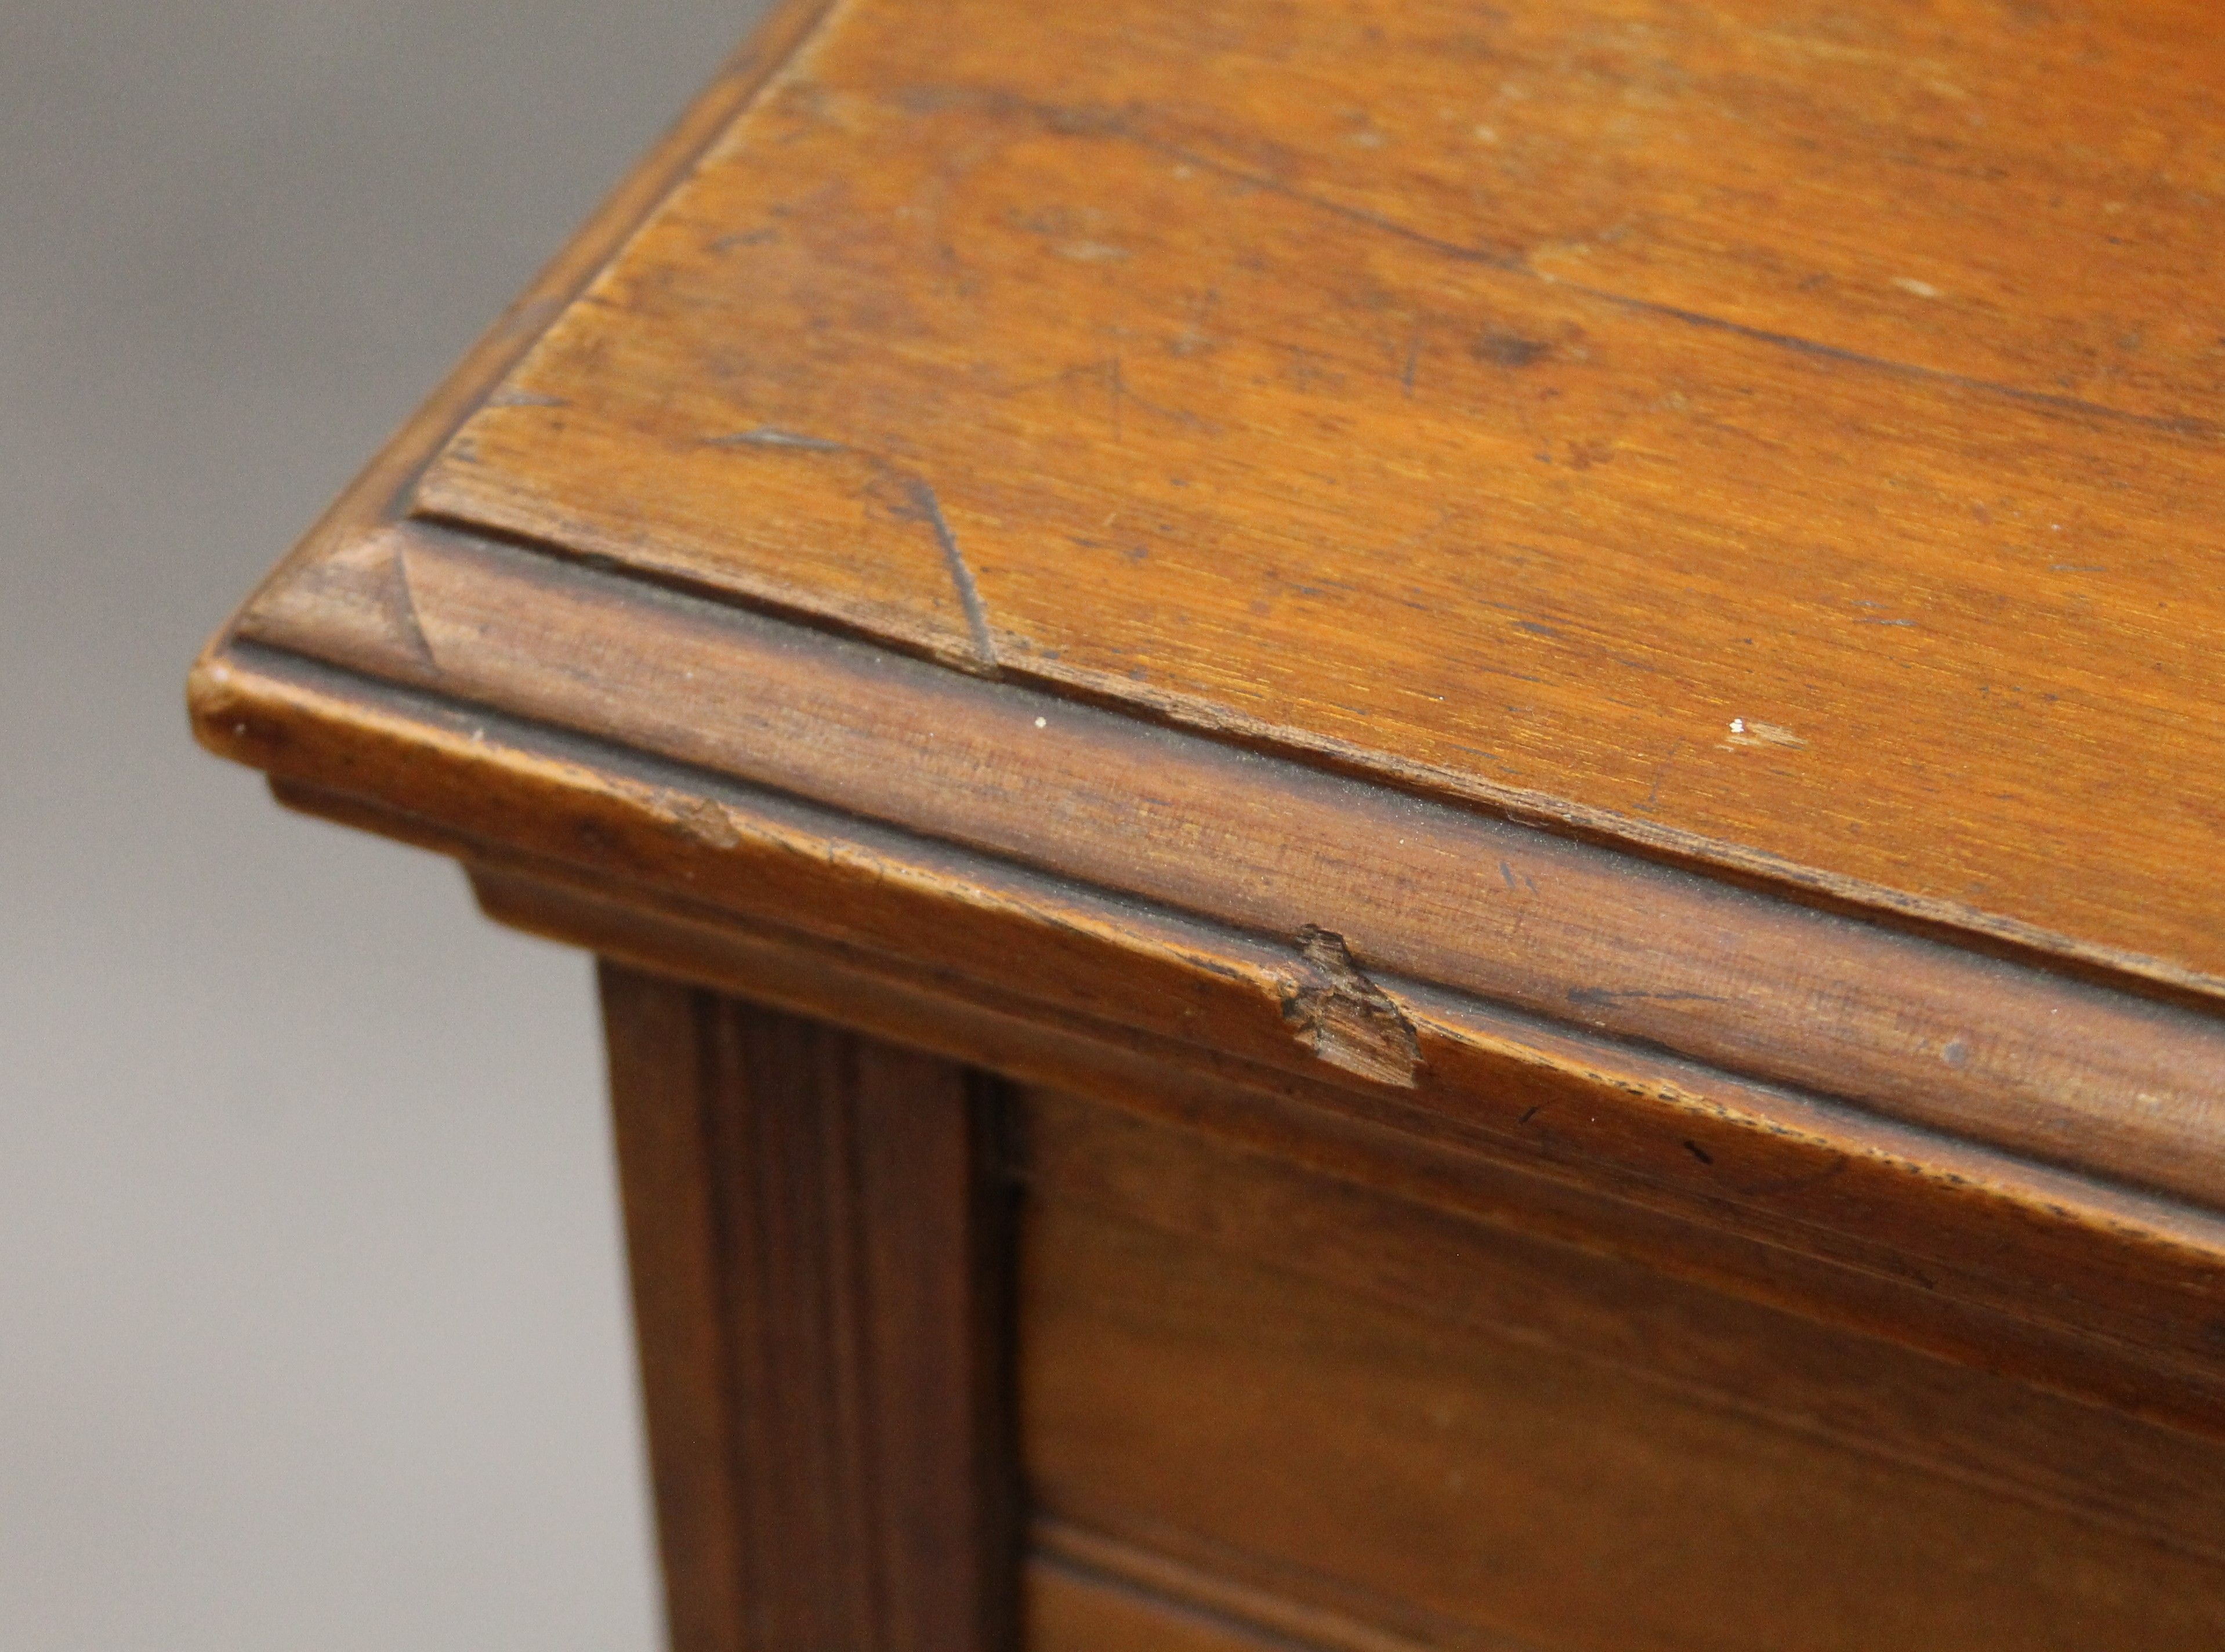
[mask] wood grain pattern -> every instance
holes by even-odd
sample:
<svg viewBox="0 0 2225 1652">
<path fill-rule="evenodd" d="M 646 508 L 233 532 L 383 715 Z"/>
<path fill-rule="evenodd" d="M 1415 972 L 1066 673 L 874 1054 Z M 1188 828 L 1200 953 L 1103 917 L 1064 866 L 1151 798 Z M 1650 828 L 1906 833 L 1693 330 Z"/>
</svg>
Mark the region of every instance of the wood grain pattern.
<svg viewBox="0 0 2225 1652">
<path fill-rule="evenodd" d="M 991 1651 L 1012 1645 L 1013 1491 L 1006 1432 L 1003 1199 L 993 1162 L 994 1102 L 963 1069 L 794 1017 L 605 965 L 602 979 L 672 1640 L 675 1652 Z"/>
<path fill-rule="evenodd" d="M 1022 1393 L 1029 1480 L 1042 1514 L 1239 1584 L 1424 1644 L 1576 1649 L 2098 1648 L 2210 1646 L 2225 1629 L 2218 1447 L 1909 1357 L 1880 1342 L 1766 1325 L 1704 1293 L 1686 1293 L 1641 1268 L 1605 1267 L 1366 1196 L 1367 1218 L 1290 1228 L 1284 1199 L 1256 1193 L 1292 1174 L 1191 1136 L 1154 1142 L 1139 1162 L 1100 1130 L 1081 1159 L 1029 1160 L 1038 1177 L 1025 1218 Z M 1184 1180 L 1214 1190 L 1208 1204 L 1158 1196 L 1170 1161 L 1189 1158 Z M 1030 1125 L 1072 1130 L 1052 1115 L 1074 1104 L 1031 1100 Z M 1100 1172 L 1125 1155 L 1133 1177 Z"/>
<path fill-rule="evenodd" d="M 2225 978 L 2225 614 L 2215 579 L 2224 332 L 2203 275 L 2225 255 L 2214 198 L 2225 183 L 2225 45 L 2186 0 L 2056 12 L 1961 0 L 1786 8 L 1746 0 L 1702 14 L 1664 0 L 1535 0 L 1486 12 L 1444 0 L 1036 8 L 1003 0 L 851 0 L 431 466 L 415 507 L 888 637 L 954 665 L 1106 699 L 1685 856 L 2211 980 Z"/>
<path fill-rule="evenodd" d="M 515 326 L 482 351 L 203 661 L 193 692 L 203 739 L 295 782 L 390 804 L 489 853 L 512 849 L 578 873 L 844 934 L 1000 990 L 1150 1026 L 1196 1047 L 1284 1067 L 1302 1037 L 1311 1072 L 1338 1068 L 1302 1008 L 1325 979 L 1295 944 L 1308 925 L 1339 934 L 1360 972 L 1418 1029 L 1424 1120 L 1461 1117 L 1554 1165 L 1603 1166 L 1725 1201 L 1743 1231 L 1759 1206 L 1809 1233 L 1860 1234 L 1938 1279 L 1939 1250 L 1997 1259 L 2044 1312 L 2210 1362 L 2215 1352 L 2207 1240 L 2184 1250 L 2186 1219 L 2089 1184 L 2037 1194 L 2031 1166 L 1965 1177 L 1965 1142 L 2215 1203 L 2220 1036 L 2197 981 L 2177 1005 L 2083 988 L 1966 930 L 1951 947 L 1589 849 L 1582 843 L 1167 731 L 960 673 L 910 672 L 902 660 L 461 535 L 388 522 L 409 472 L 517 344 Z M 717 89 L 648 174 L 669 177 L 762 85 L 771 48 Z M 1939 1130 L 1842 1158 L 1848 1123 L 1822 1094 Z M 608 214 L 551 280 L 583 279 L 626 229 Z M 837 806 L 799 831 L 764 783 Z M 941 861 L 922 832 L 988 848 L 996 864 Z M 809 16 L 789 12 L 770 39 L 782 50 L 809 37 Z M 1014 860 L 1085 882 L 1011 883 Z M 399 700 L 373 679 L 422 685 L 438 698 Z M 366 676 L 317 679 L 312 659 L 340 660 Z M 910 829 L 892 856 L 865 816 Z M 1666 1046 L 1701 1065 L 1659 1064 L 1631 1047 Z M 2018 1237 L 1972 1247 L 1966 1236 L 2006 1221 Z M 2095 984 L 2156 987 L 2162 966 L 2140 983 L 2099 965 Z M 1507 1029 L 1508 1006 L 1564 1024 Z M 2118 1281 L 2032 1295 L 2035 1280 Z M 749 116 L 719 153 L 750 149 Z M 551 724 L 602 742 L 567 747 Z M 845 10 L 822 43 L 869 13 Z"/>
</svg>

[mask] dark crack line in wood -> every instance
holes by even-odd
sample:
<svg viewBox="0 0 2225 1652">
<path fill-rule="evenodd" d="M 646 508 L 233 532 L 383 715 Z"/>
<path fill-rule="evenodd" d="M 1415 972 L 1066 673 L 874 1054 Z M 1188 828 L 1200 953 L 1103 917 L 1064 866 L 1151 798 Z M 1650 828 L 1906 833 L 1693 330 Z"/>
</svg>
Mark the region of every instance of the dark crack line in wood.
<svg viewBox="0 0 2225 1652">
<path fill-rule="evenodd" d="M 935 535 L 967 617 L 977 653 L 987 674 L 998 675 L 999 666 L 984 606 L 970 571 L 931 486 L 922 478 L 903 473 L 904 481 L 922 519 L 929 524 Z"/>
<path fill-rule="evenodd" d="M 928 526 L 935 538 L 948 575 L 957 594 L 982 674 L 1000 676 L 1000 667 L 985 606 L 973 578 L 932 485 L 922 477 L 875 452 L 850 443 L 765 426 L 736 434 L 708 439 L 706 445 L 722 447 L 756 446 L 819 453 L 847 453 L 865 461 L 902 486 L 909 505 L 903 516 Z"/>
<path fill-rule="evenodd" d="M 2106 419 L 2176 435 L 2215 440 L 2221 430 L 2215 423 L 2188 415 L 2145 415 L 2072 397 L 2025 389 L 1942 369 L 1873 356 L 1794 335 L 1772 331 L 1547 275 L 1524 263 L 1520 270 L 1539 281 L 1632 311 L 1673 320 L 1696 328 L 1722 332 L 1804 356 L 1908 377 L 1954 388 L 2000 396 L 2027 406 L 2055 412 Z"/>
</svg>

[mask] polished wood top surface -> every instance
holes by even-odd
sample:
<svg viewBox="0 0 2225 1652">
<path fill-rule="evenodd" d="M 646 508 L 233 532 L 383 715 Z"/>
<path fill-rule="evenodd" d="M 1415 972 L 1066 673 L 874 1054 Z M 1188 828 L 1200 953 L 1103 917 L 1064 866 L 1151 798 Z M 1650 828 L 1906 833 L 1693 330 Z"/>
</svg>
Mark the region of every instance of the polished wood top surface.
<svg viewBox="0 0 2225 1652">
<path fill-rule="evenodd" d="M 2205 5 L 1521 0 L 1043 6 L 1010 0 L 844 0 L 805 25 L 801 46 L 428 466 L 406 508 L 922 652 L 957 670 L 1050 689 L 1627 845 L 2110 965 L 2208 997 L 2225 981 L 2225 35 Z"/>
</svg>

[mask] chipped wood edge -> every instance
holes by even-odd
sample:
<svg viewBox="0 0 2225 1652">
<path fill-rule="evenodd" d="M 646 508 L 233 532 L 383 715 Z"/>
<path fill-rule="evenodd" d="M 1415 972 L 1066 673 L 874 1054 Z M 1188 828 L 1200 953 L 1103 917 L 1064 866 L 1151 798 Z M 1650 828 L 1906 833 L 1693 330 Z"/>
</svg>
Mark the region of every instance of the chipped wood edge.
<svg viewBox="0 0 2225 1652">
<path fill-rule="evenodd" d="M 1315 1054 L 1328 1064 L 1377 1082 L 1412 1088 L 1422 1060 L 1418 1037 L 1412 1023 L 1392 999 L 1358 967 L 1342 935 L 1309 923 L 1296 933 L 1298 951 L 1315 978 L 1297 988 L 1284 999 L 1284 1016 L 1303 1033 Z"/>
</svg>

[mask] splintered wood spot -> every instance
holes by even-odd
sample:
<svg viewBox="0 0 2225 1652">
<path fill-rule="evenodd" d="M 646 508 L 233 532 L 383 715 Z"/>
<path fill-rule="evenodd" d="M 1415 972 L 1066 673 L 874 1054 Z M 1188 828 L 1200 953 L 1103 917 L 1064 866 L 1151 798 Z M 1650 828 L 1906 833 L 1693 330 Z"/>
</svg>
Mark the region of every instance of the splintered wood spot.
<svg viewBox="0 0 2225 1652">
<path fill-rule="evenodd" d="M 724 849 L 733 847 L 741 842 L 741 835 L 723 807 L 712 801 L 667 793 L 656 799 L 658 810 L 673 826 L 686 836 L 711 848 Z"/>
<path fill-rule="evenodd" d="M 1355 965 L 1341 934 L 1307 924 L 1294 937 L 1310 978 L 1285 994 L 1283 1016 L 1315 1056 L 1333 1066 L 1380 1083 L 1412 1088 L 1422 1060 L 1416 1029 L 1396 1004 Z"/>
<path fill-rule="evenodd" d="M 1775 725 L 1742 718 L 1733 718 L 1729 724 L 1727 742 L 1731 746 L 1772 746 L 1789 749 L 1802 749 L 1807 743 L 1789 730 Z"/>
</svg>

